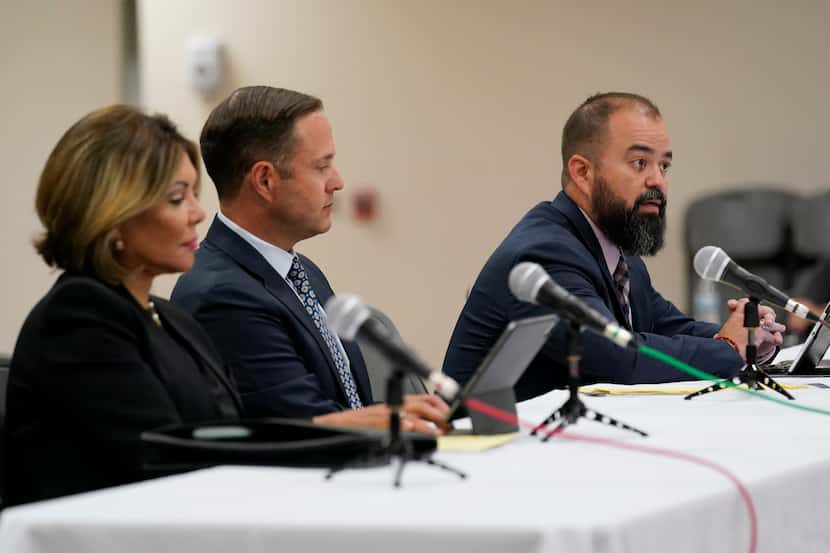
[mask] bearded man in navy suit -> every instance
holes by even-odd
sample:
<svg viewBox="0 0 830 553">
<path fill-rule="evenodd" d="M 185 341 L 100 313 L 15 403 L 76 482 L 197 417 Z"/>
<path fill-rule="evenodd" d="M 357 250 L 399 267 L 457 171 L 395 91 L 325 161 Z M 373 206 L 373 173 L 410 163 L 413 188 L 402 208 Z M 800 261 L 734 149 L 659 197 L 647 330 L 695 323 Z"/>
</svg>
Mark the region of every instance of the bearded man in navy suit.
<svg viewBox="0 0 830 553">
<path fill-rule="evenodd" d="M 341 340 L 329 329 L 323 307 L 334 292 L 320 267 L 294 249 L 300 241 L 329 231 L 335 193 L 343 188 L 344 182 L 335 165 L 335 148 L 331 125 L 318 98 L 295 91 L 265 86 L 239 88 L 212 111 L 199 138 L 205 166 L 217 190 L 221 208 L 196 253 L 194 267 L 177 281 L 171 300 L 187 310 L 204 326 L 234 373 L 246 416 L 314 417 L 331 413 L 352 413 L 339 422 L 382 427 L 388 420 L 388 408 L 374 404 L 364 359 L 356 343 Z M 421 395 L 405 397 L 403 429 L 435 430 L 429 421 L 445 428 L 446 405 L 436 396 Z"/>
<path fill-rule="evenodd" d="M 669 171 L 673 155 L 669 137 L 659 109 L 649 99 L 631 93 L 608 93 L 592 96 L 574 111 L 563 128 L 561 191 L 552 202 L 542 202 L 527 213 L 492 254 L 476 280 L 454 330 L 443 365 L 444 372 L 466 383 L 509 321 L 544 313 L 546 308 L 518 301 L 508 290 L 508 274 L 515 265 L 526 260 L 540 264 L 558 284 L 601 313 L 634 332 L 643 343 L 721 377 L 733 377 L 742 365 L 747 334 L 742 325 L 744 300 L 730 300 L 730 316 L 722 327 L 694 320 L 684 315 L 653 288 L 642 255 L 654 255 L 663 244 Z M 621 349 L 602 337 L 585 332 L 581 374 L 584 383 L 603 382 L 630 384 L 688 380 L 687 374 L 631 350 Z M 526 399 L 566 384 L 566 324 L 559 324 L 516 385 L 517 399 Z M 781 343 L 783 326 L 774 322 L 774 311 L 763 306 L 760 312 L 766 329 L 755 333 L 761 360 L 770 357 Z"/>
</svg>

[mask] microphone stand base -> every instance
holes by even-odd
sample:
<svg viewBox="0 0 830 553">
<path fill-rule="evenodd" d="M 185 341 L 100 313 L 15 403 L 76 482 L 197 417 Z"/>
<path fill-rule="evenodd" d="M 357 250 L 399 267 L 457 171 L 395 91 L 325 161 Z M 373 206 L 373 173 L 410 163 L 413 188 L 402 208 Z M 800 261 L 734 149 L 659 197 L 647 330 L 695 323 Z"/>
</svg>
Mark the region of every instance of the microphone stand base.
<svg viewBox="0 0 830 553">
<path fill-rule="evenodd" d="M 402 474 L 407 462 L 420 462 L 452 473 L 465 480 L 467 475 L 463 472 L 448 465 L 434 460 L 426 454 L 415 452 L 411 439 L 400 432 L 400 412 L 403 402 L 403 390 L 402 386 L 404 373 L 399 369 L 393 369 L 387 381 L 387 403 L 390 407 L 389 428 L 389 435 L 387 443 L 367 462 L 363 461 L 348 462 L 329 470 L 325 476 L 325 480 L 331 480 L 334 475 L 345 470 L 365 468 L 390 464 L 393 459 L 398 459 L 398 466 L 395 473 L 393 484 L 395 488 L 401 488 Z"/>
<path fill-rule="evenodd" d="M 747 344 L 745 348 L 745 356 L 746 362 L 735 377 L 730 380 L 735 385 L 746 384 L 750 390 L 760 390 L 764 387 L 770 388 L 791 400 L 795 400 L 784 388 L 756 365 L 757 347 L 754 340 L 754 329 L 760 327 L 761 323 L 759 316 L 759 299 L 751 296 L 744 307 L 744 326 L 747 331 Z M 684 397 L 685 400 L 701 395 L 731 387 L 725 384 L 728 380 L 721 380 L 705 388 Z"/>
<path fill-rule="evenodd" d="M 403 443 L 404 451 L 394 453 L 390 451 L 386 451 L 378 457 L 367 463 L 363 462 L 346 463 L 338 467 L 332 468 L 325 475 L 325 480 L 331 480 L 336 474 L 346 470 L 357 469 L 380 466 L 391 464 L 394 459 L 398 459 L 398 465 L 396 469 L 393 484 L 394 488 L 400 488 L 402 484 L 402 477 L 403 471 L 407 463 L 412 462 L 420 462 L 454 474 L 463 479 L 467 479 L 467 474 L 451 466 L 428 457 L 420 457 L 413 453 L 411 445 L 404 439 Z"/>
<path fill-rule="evenodd" d="M 685 396 L 684 399 L 688 400 L 698 396 L 717 391 L 731 387 L 724 383 L 730 381 L 735 385 L 745 384 L 749 389 L 756 390 L 762 390 L 766 388 L 776 391 L 790 400 L 796 399 L 790 394 L 777 382 L 755 364 L 749 364 L 743 366 L 736 376 L 731 379 L 716 382 L 698 391 Z"/>
<path fill-rule="evenodd" d="M 536 426 L 531 433 L 532 436 L 536 436 L 547 426 L 553 423 L 558 423 L 553 430 L 544 433 L 540 440 L 544 442 L 548 441 L 551 437 L 560 432 L 567 426 L 576 423 L 580 417 L 607 425 L 634 432 L 644 437 L 649 436 L 646 432 L 626 424 L 618 420 L 598 412 L 587 407 L 577 395 L 572 394 L 563 405 L 546 418 L 543 422 Z"/>
<path fill-rule="evenodd" d="M 556 434 L 562 431 L 567 425 L 575 424 L 581 417 L 607 425 L 634 432 L 644 437 L 649 435 L 645 432 L 615 419 L 586 407 L 578 395 L 579 370 L 582 349 L 580 327 L 571 321 L 568 331 L 569 351 L 568 355 L 569 367 L 569 375 L 568 380 L 569 396 L 565 403 L 532 430 L 531 436 L 537 436 L 548 424 L 557 423 L 556 427 L 551 431 L 545 432 L 541 440 L 546 441 Z"/>
</svg>

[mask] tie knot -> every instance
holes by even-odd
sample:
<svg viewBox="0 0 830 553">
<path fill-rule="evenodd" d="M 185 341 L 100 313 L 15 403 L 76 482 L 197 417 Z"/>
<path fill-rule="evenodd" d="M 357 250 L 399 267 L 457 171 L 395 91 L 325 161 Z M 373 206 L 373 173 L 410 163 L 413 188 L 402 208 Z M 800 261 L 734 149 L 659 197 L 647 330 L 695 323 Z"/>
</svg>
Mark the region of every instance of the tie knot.
<svg viewBox="0 0 830 553">
<path fill-rule="evenodd" d="M 625 326 L 630 329 L 631 327 L 629 298 L 630 284 L 630 279 L 629 268 L 624 256 L 621 252 L 613 276 L 614 284 L 616 288 L 617 297 L 623 314 Z"/>
<path fill-rule="evenodd" d="M 287 276 L 289 281 L 298 289 L 304 281 L 307 282 L 307 275 L 297 255 L 292 258 L 292 263 Z"/>
<path fill-rule="evenodd" d="M 620 254 L 617 265 L 615 269 L 613 277 L 615 282 L 619 283 L 628 281 L 630 277 L 629 272 L 629 267 L 625 259 L 624 255 Z"/>
<path fill-rule="evenodd" d="M 303 267 L 298 256 L 294 255 L 292 259 L 291 268 L 290 267 L 290 272 L 296 272 L 303 271 Z"/>
</svg>

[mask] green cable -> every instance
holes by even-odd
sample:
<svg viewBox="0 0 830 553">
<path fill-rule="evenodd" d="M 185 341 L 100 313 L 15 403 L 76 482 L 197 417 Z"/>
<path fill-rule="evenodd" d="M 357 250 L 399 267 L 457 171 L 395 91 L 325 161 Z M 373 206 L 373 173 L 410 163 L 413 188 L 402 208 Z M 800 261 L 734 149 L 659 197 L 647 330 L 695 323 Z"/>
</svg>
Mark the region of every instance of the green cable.
<svg viewBox="0 0 830 553">
<path fill-rule="evenodd" d="M 790 400 L 783 400 L 737 385 L 729 379 L 722 379 L 713 375 L 696 368 L 660 351 L 644 345 L 638 345 L 638 351 L 648 356 L 667 364 L 699 379 L 718 382 L 729 388 L 734 388 L 751 395 L 771 402 L 780 404 L 788 407 L 819 414 L 830 416 L 830 411 L 822 409 L 794 403 Z"/>
</svg>

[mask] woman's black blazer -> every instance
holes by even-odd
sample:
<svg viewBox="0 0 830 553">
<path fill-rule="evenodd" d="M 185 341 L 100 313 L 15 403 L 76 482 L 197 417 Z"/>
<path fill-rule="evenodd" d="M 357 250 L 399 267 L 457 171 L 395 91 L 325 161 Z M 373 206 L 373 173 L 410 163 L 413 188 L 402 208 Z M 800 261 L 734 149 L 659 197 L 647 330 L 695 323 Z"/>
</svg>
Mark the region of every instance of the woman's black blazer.
<svg viewBox="0 0 830 553">
<path fill-rule="evenodd" d="M 4 483 L 6 504 L 21 503 L 142 480 L 139 433 L 170 424 L 197 422 L 232 417 L 240 411 L 234 384 L 209 338 L 190 316 L 162 299 L 152 298 L 164 324 L 163 330 L 154 324 L 148 312 L 121 286 L 110 286 L 87 275 L 64 274 L 31 312 L 23 325 L 13 354 L 9 376 L 4 434 L 5 452 Z"/>
</svg>

